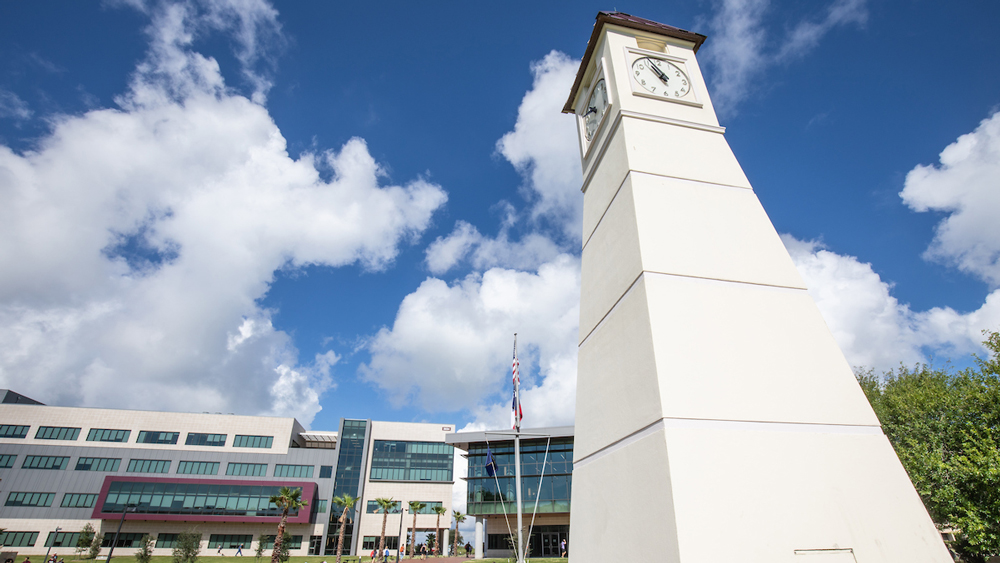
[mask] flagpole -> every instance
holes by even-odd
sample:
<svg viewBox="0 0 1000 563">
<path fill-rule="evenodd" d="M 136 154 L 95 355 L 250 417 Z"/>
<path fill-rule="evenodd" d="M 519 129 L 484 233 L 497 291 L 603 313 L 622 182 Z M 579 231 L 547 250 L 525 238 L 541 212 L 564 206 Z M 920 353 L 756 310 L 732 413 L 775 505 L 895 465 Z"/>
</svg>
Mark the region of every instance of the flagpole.
<svg viewBox="0 0 1000 563">
<path fill-rule="evenodd" d="M 516 399 L 514 406 L 515 410 L 514 417 L 514 441 L 515 463 L 515 489 L 517 509 L 517 563 L 524 563 L 524 554 L 522 534 L 523 527 L 522 520 L 522 500 L 521 477 L 520 450 L 520 426 L 519 375 L 514 378 L 514 395 Z M 516 332 L 514 335 L 514 360 L 516 363 Z"/>
</svg>

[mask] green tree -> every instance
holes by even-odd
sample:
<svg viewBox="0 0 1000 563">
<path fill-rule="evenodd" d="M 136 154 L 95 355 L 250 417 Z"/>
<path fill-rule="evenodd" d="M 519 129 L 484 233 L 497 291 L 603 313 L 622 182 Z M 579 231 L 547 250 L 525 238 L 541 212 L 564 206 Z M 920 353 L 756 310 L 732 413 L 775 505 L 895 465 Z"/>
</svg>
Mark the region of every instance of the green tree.
<svg viewBox="0 0 1000 563">
<path fill-rule="evenodd" d="M 192 529 L 178 534 L 172 552 L 172 563 L 196 563 L 200 553 L 201 541 L 202 535 Z"/>
<path fill-rule="evenodd" d="M 343 510 L 339 518 L 339 531 L 337 549 L 337 558 L 336 563 L 341 563 L 341 557 L 348 513 L 354 506 L 358 502 L 358 498 L 345 493 L 344 495 L 333 497 L 333 503 L 339 508 Z"/>
<path fill-rule="evenodd" d="M 383 513 L 383 520 L 380 537 L 379 548 L 377 559 L 384 559 L 385 541 L 385 534 L 387 522 L 387 516 L 390 510 L 398 504 L 394 499 L 382 497 L 374 499 Z"/>
<path fill-rule="evenodd" d="M 290 543 L 292 539 L 290 534 L 286 531 L 283 534 L 282 541 L 280 542 L 279 553 L 279 558 L 282 563 L 286 562 L 290 557 Z M 270 540 L 272 537 L 267 538 Z"/>
<path fill-rule="evenodd" d="M 429 550 L 431 550 L 433 554 L 437 546 L 437 534 L 433 532 L 429 532 L 426 536 L 425 542 Z"/>
<path fill-rule="evenodd" d="M 280 508 L 282 512 L 275 537 L 275 542 L 271 558 L 271 563 L 280 563 L 281 550 L 284 537 L 288 513 L 292 510 L 297 510 L 308 505 L 308 502 L 301 500 L 302 488 L 295 488 L 281 487 L 277 495 L 272 495 L 269 500 L 273 504 Z"/>
<path fill-rule="evenodd" d="M 437 516 L 436 523 L 436 536 L 441 537 L 440 519 L 442 515 L 447 514 L 448 509 L 443 506 L 434 506 L 433 509 Z M 440 542 L 436 542 L 434 546 L 434 555 L 440 555 Z"/>
<path fill-rule="evenodd" d="M 78 557 L 88 550 L 92 544 L 96 532 L 93 526 L 89 523 L 85 524 L 80 533 L 76 548 L 76 553 Z"/>
<path fill-rule="evenodd" d="M 410 510 L 413 516 L 413 524 L 411 530 L 410 552 L 410 556 L 412 559 L 415 555 L 416 544 L 415 540 L 416 528 L 416 518 L 419 511 L 425 508 L 427 504 L 417 501 L 410 501 L 409 504 Z"/>
<path fill-rule="evenodd" d="M 453 517 L 455 521 L 455 530 L 453 539 L 453 543 L 452 556 L 458 556 L 458 548 L 460 541 L 459 524 L 466 520 L 466 515 L 456 510 L 453 513 Z"/>
<path fill-rule="evenodd" d="M 989 359 L 976 358 L 977 367 L 958 371 L 921 365 L 910 368 L 904 366 L 878 376 L 872 371 L 859 372 L 858 379 L 897 454 L 934 522 L 941 529 L 950 528 L 956 531 L 956 539 L 950 546 L 966 561 L 978 563 L 991 556 L 1000 554 L 1000 376 L 1000 334 L 987 331 L 984 345 L 992 352 Z"/>
<path fill-rule="evenodd" d="M 89 549 L 88 558 L 95 559 L 99 555 L 101 550 L 104 537 L 104 534 L 98 533 L 94 536 Z"/>
<path fill-rule="evenodd" d="M 140 549 L 135 553 L 135 557 L 138 563 L 150 563 L 152 556 L 152 550 L 155 543 L 153 539 L 150 535 L 147 534 L 142 536 L 140 543 Z"/>
<path fill-rule="evenodd" d="M 266 539 L 265 535 L 262 534 L 258 536 L 257 543 L 257 547 L 255 553 L 255 558 L 258 562 L 262 557 L 265 549 Z"/>
</svg>

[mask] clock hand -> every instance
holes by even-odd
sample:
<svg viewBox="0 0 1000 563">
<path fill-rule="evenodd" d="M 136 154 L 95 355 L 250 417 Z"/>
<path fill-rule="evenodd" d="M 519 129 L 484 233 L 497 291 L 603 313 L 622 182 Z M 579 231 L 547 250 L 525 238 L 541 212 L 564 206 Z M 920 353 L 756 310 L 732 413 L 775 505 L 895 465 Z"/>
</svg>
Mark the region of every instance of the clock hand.
<svg viewBox="0 0 1000 563">
<path fill-rule="evenodd" d="M 596 107 L 591 106 L 583 115 L 583 117 L 587 117 L 589 115 L 593 113 L 597 113 L 597 111 Z"/>
<path fill-rule="evenodd" d="M 652 59 L 647 58 L 648 62 L 648 66 L 650 67 L 660 80 L 666 84 L 668 84 L 669 77 L 653 63 Z"/>
</svg>

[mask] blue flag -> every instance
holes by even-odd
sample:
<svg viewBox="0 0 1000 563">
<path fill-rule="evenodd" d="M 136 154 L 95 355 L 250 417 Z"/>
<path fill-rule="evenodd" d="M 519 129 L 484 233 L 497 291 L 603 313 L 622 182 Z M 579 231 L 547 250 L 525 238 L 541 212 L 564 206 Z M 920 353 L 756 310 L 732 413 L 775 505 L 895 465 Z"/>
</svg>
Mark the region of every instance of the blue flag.
<svg viewBox="0 0 1000 563">
<path fill-rule="evenodd" d="M 497 465 L 488 445 L 487 450 L 487 454 L 485 467 L 488 475 L 491 476 L 495 476 L 497 468 Z"/>
</svg>

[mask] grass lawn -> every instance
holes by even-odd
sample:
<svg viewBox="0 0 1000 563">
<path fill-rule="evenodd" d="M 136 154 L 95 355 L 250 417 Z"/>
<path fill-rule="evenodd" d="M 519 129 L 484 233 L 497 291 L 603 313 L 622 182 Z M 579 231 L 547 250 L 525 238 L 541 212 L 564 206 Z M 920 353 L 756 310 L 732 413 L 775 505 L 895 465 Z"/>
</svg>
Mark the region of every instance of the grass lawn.
<svg viewBox="0 0 1000 563">
<path fill-rule="evenodd" d="M 243 557 L 225 556 L 219 556 L 213 554 L 199 556 L 199 562 L 206 563 L 257 563 L 253 555 Z M 335 563 L 337 556 L 293 556 L 288 559 L 287 563 Z M 122 563 L 135 563 L 134 550 L 118 548 L 113 556 L 113 562 Z M 341 556 L 341 563 L 370 563 L 372 558 L 365 556 L 360 558 L 356 556 Z M 562 558 L 530 558 L 531 563 L 565 563 L 566 559 Z M 76 559 L 62 555 L 67 563 L 103 563 L 104 559 L 95 560 L 89 559 Z M 477 560 L 469 558 L 469 563 L 508 563 L 512 559 L 487 559 Z M 172 556 L 153 556 L 150 563 L 172 563 Z M 417 563 L 421 561 L 419 557 L 413 559 L 405 558 L 400 561 Z M 33 563 L 42 563 L 43 556 L 32 556 Z M 261 558 L 259 563 L 270 563 L 269 554 Z M 437 558 L 428 556 L 427 561 L 432 562 Z M 395 558 L 391 557 L 388 563 L 394 563 Z M 19 557 L 17 563 L 23 562 L 23 557 Z"/>
</svg>

